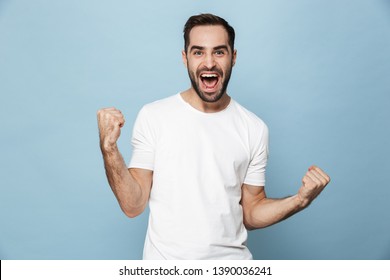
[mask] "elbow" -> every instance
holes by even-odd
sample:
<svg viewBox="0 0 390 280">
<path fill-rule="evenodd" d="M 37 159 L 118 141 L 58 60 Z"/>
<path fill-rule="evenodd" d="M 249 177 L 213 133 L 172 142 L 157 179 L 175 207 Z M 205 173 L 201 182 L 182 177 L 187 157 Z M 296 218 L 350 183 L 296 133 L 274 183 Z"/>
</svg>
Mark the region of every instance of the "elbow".
<svg viewBox="0 0 390 280">
<path fill-rule="evenodd" d="M 244 225 L 247 230 L 250 231 L 258 229 L 260 229 L 268 227 L 269 225 L 261 223 L 256 223 L 258 224 L 247 222 L 244 221 Z"/>
<path fill-rule="evenodd" d="M 257 229 L 253 224 L 251 221 L 252 220 L 250 216 L 250 215 L 244 213 L 244 216 L 243 223 L 246 229 L 250 231 L 253 230 Z"/>
<path fill-rule="evenodd" d="M 143 213 L 145 207 L 140 207 L 136 208 L 130 207 L 121 207 L 122 210 L 125 215 L 130 218 L 134 218 L 138 216 Z"/>
<path fill-rule="evenodd" d="M 246 229 L 246 230 L 251 231 L 256 229 L 256 228 L 245 222 L 244 221 L 244 225 Z"/>
<path fill-rule="evenodd" d="M 250 222 L 246 219 L 244 219 L 244 224 L 245 228 L 249 231 L 255 230 L 260 228 L 262 228 L 258 226 L 254 226 L 253 223 Z"/>
<path fill-rule="evenodd" d="M 146 208 L 147 202 L 148 201 L 138 201 L 135 203 L 129 200 L 122 200 L 118 199 L 118 203 L 122 211 L 126 216 L 130 218 L 134 218 L 138 216 L 143 213 L 144 209 Z"/>
<path fill-rule="evenodd" d="M 258 216 L 254 215 L 254 212 L 252 211 L 248 211 L 246 214 L 244 211 L 244 214 L 243 223 L 246 229 L 250 231 L 258 229 L 260 229 L 268 227 L 270 224 L 263 220 Z"/>
<path fill-rule="evenodd" d="M 142 212 L 136 212 L 126 211 L 122 210 L 127 217 L 130 218 L 134 218 L 140 215 Z"/>
</svg>

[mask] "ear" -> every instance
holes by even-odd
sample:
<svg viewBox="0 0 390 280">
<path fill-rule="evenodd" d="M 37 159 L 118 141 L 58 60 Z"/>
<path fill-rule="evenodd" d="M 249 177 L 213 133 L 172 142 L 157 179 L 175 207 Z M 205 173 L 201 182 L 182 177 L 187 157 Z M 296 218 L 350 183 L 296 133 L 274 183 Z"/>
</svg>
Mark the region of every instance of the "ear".
<svg viewBox="0 0 390 280">
<path fill-rule="evenodd" d="M 183 63 L 187 69 L 188 60 L 187 62 L 187 55 L 185 51 L 183 49 L 182 51 L 182 59 Z"/>
<path fill-rule="evenodd" d="M 232 66 L 234 66 L 236 62 L 237 54 L 237 50 L 235 49 L 233 53 L 232 62 Z"/>
</svg>

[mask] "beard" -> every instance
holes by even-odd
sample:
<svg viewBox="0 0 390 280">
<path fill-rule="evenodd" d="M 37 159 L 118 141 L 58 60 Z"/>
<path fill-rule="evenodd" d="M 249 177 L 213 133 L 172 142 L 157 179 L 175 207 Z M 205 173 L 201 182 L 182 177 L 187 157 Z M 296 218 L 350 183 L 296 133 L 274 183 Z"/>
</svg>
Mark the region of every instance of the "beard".
<svg viewBox="0 0 390 280">
<path fill-rule="evenodd" d="M 197 94 L 202 101 L 209 103 L 214 103 L 220 100 L 226 92 L 227 87 L 229 82 L 232 71 L 232 66 L 228 68 L 225 74 L 226 75 L 223 75 L 223 71 L 219 68 L 215 66 L 211 69 L 206 68 L 198 69 L 195 74 L 193 71 L 188 70 L 189 77 L 191 81 L 191 84 Z M 196 77 L 199 77 L 202 71 L 213 71 L 219 73 L 219 78 L 222 79 L 222 85 L 221 89 L 216 93 L 218 94 L 214 94 L 211 96 L 201 90 L 200 89 L 199 84 L 200 78 L 198 79 L 198 83 Z"/>
</svg>

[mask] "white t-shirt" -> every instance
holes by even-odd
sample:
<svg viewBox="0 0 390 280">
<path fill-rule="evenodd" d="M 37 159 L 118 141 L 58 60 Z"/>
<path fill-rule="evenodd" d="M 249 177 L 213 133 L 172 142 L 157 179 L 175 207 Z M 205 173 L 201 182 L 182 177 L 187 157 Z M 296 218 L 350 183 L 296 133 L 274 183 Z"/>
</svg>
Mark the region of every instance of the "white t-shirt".
<svg viewBox="0 0 390 280">
<path fill-rule="evenodd" d="M 204 113 L 197 110 L 183 100 L 180 94 L 175 95 L 149 104 L 142 108 L 135 122 L 132 141 L 133 153 L 129 167 L 153 170 L 153 181 L 149 203 L 150 214 L 143 259 L 252 259 L 252 255 L 246 246 L 247 232 L 243 223 L 243 213 L 241 203 L 241 187 L 243 183 L 258 186 L 265 186 L 265 171 L 268 155 L 268 130 L 264 122 L 232 99 L 225 110 L 215 113 Z"/>
</svg>

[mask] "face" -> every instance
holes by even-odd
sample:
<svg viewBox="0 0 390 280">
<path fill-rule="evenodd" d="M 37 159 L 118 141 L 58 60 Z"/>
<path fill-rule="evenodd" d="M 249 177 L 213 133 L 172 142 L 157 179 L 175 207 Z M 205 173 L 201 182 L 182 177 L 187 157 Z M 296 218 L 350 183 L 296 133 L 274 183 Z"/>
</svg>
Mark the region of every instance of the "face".
<svg viewBox="0 0 390 280">
<path fill-rule="evenodd" d="M 187 68 L 191 82 L 193 88 L 199 97 L 205 102 L 217 102 L 225 94 L 232 70 L 236 57 L 236 51 L 231 50 L 228 41 L 228 35 L 225 29 L 221 26 L 207 25 L 209 26 L 196 26 L 190 31 L 189 38 L 189 45 L 187 50 L 183 52 L 183 61 Z"/>
</svg>

